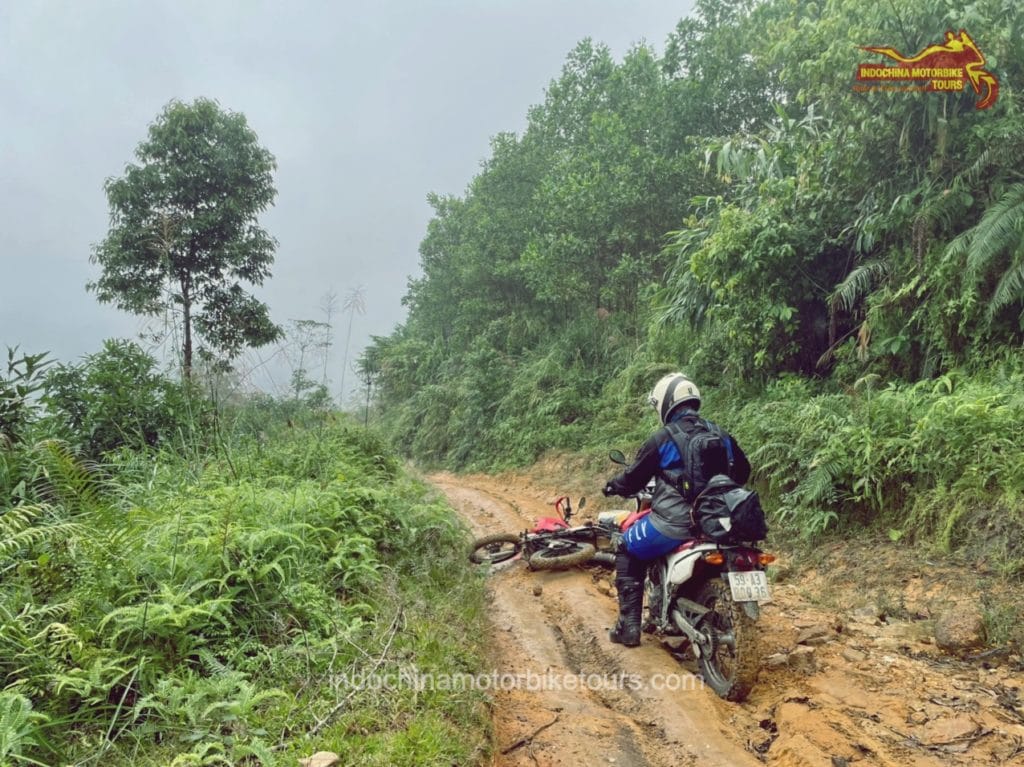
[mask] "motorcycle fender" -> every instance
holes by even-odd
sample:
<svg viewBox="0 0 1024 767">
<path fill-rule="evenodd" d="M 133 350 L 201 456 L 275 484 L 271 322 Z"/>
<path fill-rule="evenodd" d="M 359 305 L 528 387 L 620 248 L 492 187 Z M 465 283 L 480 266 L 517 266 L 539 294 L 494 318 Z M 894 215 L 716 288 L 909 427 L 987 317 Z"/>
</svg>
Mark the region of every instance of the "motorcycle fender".
<svg viewBox="0 0 1024 767">
<path fill-rule="evenodd" d="M 531 531 L 536 534 L 546 532 L 555 532 L 569 529 L 569 525 L 562 520 L 551 517 L 543 517 L 538 519 L 536 525 Z"/>
<path fill-rule="evenodd" d="M 684 583 L 691 578 L 696 563 L 705 552 L 717 550 L 717 546 L 710 544 L 704 544 L 681 552 L 670 553 L 667 558 L 668 579 L 670 583 L 677 585 Z"/>
</svg>

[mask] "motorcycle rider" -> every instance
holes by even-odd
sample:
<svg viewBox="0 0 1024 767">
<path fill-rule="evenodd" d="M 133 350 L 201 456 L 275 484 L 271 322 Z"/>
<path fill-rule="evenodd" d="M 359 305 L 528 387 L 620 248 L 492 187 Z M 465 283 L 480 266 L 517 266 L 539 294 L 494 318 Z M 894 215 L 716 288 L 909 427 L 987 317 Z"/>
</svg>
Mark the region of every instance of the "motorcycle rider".
<svg viewBox="0 0 1024 767">
<path fill-rule="evenodd" d="M 684 540 L 694 537 L 690 514 L 691 505 L 679 489 L 679 479 L 687 468 L 679 447 L 681 433 L 691 434 L 696 428 L 719 436 L 727 454 L 727 465 L 722 465 L 717 473 L 725 473 L 742 486 L 749 477 L 751 468 L 747 457 L 731 435 L 697 414 L 702 400 L 697 386 L 682 372 L 674 372 L 663 377 L 655 385 L 649 396 L 649 403 L 658 413 L 663 426 L 642 444 L 633 463 L 606 484 L 603 495 L 631 495 L 643 489 L 652 477 L 656 479 L 651 512 L 629 527 L 616 555 L 616 586 L 619 604 L 619 618 L 609 635 L 611 641 L 629 647 L 639 646 L 640 642 L 644 581 L 648 562 L 674 549 Z"/>
</svg>

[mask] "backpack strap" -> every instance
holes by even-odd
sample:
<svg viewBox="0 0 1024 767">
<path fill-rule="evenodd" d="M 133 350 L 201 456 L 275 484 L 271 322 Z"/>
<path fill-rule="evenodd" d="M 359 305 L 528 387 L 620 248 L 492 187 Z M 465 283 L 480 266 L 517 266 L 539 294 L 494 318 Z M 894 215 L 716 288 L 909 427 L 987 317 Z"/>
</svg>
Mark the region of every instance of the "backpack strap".
<svg viewBox="0 0 1024 767">
<path fill-rule="evenodd" d="M 735 462 L 733 443 L 731 437 L 723 432 L 722 436 L 723 442 L 726 450 L 729 467 L 729 473 L 731 477 Z"/>
<path fill-rule="evenodd" d="M 687 470 L 686 461 L 686 454 L 692 433 L 694 429 L 694 419 L 684 417 L 666 425 L 666 431 L 679 456 L 680 466 L 670 469 L 660 468 L 659 473 L 670 486 L 681 492 L 681 488 Z M 684 425 L 684 421 L 689 422 Z"/>
</svg>

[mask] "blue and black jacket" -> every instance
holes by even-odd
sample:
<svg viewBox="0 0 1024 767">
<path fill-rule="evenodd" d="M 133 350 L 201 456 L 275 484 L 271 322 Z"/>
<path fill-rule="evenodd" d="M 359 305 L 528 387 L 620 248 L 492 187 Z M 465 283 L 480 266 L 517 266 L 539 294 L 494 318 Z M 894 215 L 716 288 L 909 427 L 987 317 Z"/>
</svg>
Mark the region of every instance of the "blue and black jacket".
<svg viewBox="0 0 1024 767">
<path fill-rule="evenodd" d="M 699 419 L 697 411 L 691 408 L 684 408 L 671 416 L 668 423 L 656 432 L 641 446 L 633 463 L 609 482 L 609 488 L 614 494 L 627 496 L 638 492 L 644 488 L 653 476 L 656 480 L 652 504 L 651 523 L 657 531 L 670 538 L 684 539 L 693 537 L 689 505 L 670 478 L 685 468 L 678 447 L 670 432 L 671 425 L 684 419 Z M 707 419 L 701 419 L 711 430 L 718 433 L 730 454 L 731 478 L 742 486 L 749 479 L 751 467 L 747 457 L 733 437 Z"/>
</svg>

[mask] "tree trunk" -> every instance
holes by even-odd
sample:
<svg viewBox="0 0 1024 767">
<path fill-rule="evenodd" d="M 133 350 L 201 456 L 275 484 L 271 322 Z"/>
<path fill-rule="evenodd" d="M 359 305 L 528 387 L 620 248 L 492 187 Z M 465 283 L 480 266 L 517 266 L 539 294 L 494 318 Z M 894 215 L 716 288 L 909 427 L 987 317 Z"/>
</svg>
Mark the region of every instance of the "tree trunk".
<svg viewBox="0 0 1024 767">
<path fill-rule="evenodd" d="M 182 367 L 184 380 L 191 381 L 193 351 L 192 344 L 191 313 L 191 297 L 189 291 L 190 286 L 187 278 L 183 277 L 181 281 L 182 295 L 183 319 L 183 333 L 184 337 L 183 346 L 183 360 Z"/>
<path fill-rule="evenodd" d="M 364 414 L 364 428 L 368 426 L 368 416 L 369 406 L 371 391 L 372 380 L 368 374 L 367 378 L 366 397 L 366 402 Z"/>
</svg>

